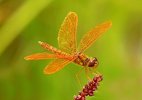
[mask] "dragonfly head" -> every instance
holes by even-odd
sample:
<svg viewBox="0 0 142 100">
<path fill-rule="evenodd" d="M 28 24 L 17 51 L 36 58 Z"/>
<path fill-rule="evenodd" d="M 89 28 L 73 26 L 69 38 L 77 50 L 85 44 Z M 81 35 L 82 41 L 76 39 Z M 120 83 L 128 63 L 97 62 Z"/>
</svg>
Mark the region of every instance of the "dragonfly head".
<svg viewBox="0 0 142 100">
<path fill-rule="evenodd" d="M 97 67 L 98 63 L 98 61 L 96 57 L 95 57 L 91 59 L 90 60 L 88 63 L 88 67 L 95 67 L 93 68 Z"/>
</svg>

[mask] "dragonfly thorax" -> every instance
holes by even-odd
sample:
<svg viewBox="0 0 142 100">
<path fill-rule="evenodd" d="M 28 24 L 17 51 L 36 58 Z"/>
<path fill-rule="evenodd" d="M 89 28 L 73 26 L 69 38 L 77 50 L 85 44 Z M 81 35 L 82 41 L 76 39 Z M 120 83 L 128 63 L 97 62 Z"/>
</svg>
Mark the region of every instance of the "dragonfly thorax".
<svg viewBox="0 0 142 100">
<path fill-rule="evenodd" d="M 90 58 L 87 65 L 89 67 L 97 67 L 98 63 L 98 61 L 96 57 L 92 58 Z"/>
<path fill-rule="evenodd" d="M 93 67 L 91 68 L 97 67 L 98 63 L 98 61 L 96 57 L 92 58 L 91 56 L 90 58 L 83 54 L 79 54 L 77 58 L 77 59 L 74 60 L 74 62 L 82 66 Z"/>
</svg>

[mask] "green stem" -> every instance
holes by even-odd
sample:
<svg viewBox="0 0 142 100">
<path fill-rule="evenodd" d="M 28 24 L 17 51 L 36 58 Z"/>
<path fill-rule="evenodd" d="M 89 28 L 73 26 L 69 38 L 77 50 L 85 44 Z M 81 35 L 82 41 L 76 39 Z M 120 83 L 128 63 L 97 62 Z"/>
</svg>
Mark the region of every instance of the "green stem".
<svg viewBox="0 0 142 100">
<path fill-rule="evenodd" d="M 17 11 L 13 13 L 13 14 L 4 24 L 1 28 L 0 31 L 0 36 L 1 34 L 0 39 L 1 44 L 0 47 L 0 56 L 3 52 L 8 46 L 21 32 L 38 14 L 52 1 L 50 0 L 27 0 Z"/>
</svg>

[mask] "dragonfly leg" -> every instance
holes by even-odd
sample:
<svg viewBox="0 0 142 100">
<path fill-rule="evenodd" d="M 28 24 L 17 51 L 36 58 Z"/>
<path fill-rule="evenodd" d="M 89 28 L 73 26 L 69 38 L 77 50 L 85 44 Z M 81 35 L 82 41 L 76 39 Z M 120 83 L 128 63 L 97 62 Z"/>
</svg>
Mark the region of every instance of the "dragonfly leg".
<svg viewBox="0 0 142 100">
<path fill-rule="evenodd" d="M 94 75 L 101 74 L 97 71 L 95 70 L 97 69 L 92 68 L 94 69 L 90 68 L 89 67 L 89 71 Z"/>
<path fill-rule="evenodd" d="M 77 81 L 81 87 L 81 82 L 79 78 L 80 73 L 81 73 L 84 68 L 84 67 L 76 73 L 76 77 Z"/>
<path fill-rule="evenodd" d="M 91 78 L 89 76 L 90 71 L 89 70 L 87 67 L 84 67 L 85 69 L 86 76 L 89 81 L 91 81 Z"/>
</svg>

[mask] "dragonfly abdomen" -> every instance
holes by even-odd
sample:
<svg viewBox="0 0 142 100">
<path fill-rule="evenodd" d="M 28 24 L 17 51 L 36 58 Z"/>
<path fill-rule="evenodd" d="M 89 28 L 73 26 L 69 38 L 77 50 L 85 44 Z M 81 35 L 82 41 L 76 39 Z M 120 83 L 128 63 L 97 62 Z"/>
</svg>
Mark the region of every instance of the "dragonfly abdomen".
<svg viewBox="0 0 142 100">
<path fill-rule="evenodd" d="M 53 53 L 55 53 L 57 58 L 65 59 L 72 60 L 73 58 L 73 56 L 70 56 L 70 55 L 66 53 L 61 51 L 62 50 L 59 50 L 56 48 L 44 42 L 39 41 L 39 44 L 45 49 L 52 52 Z"/>
<path fill-rule="evenodd" d="M 54 47 L 44 42 L 39 41 L 38 43 L 45 49 L 46 49 L 56 54 L 60 54 L 61 52 L 61 51 Z"/>
</svg>

